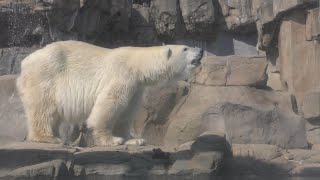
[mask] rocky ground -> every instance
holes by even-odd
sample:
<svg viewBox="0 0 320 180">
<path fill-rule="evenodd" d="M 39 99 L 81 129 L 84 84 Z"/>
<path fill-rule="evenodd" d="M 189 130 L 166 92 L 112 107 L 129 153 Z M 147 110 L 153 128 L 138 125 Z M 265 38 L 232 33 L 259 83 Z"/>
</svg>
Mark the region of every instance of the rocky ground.
<svg viewBox="0 0 320 180">
<path fill-rule="evenodd" d="M 83 148 L 49 144 L 17 142 L 10 140 L 5 141 L 1 138 L 0 157 L 0 178 L 5 179 L 22 179 L 35 178 L 48 179 L 52 178 L 63 179 L 72 178 L 95 179 L 103 178 L 122 179 L 139 179 L 143 178 L 154 179 L 209 179 L 213 177 L 244 176 L 281 176 L 320 176 L 320 155 L 319 150 L 289 149 L 280 148 L 274 145 L 262 144 L 232 144 L 232 148 L 225 138 L 223 134 L 211 131 L 206 131 L 199 136 L 195 141 L 191 141 L 178 146 L 132 146 L 124 145 L 116 147 L 91 147 Z"/>
<path fill-rule="evenodd" d="M 59 177 L 106 178 L 119 179 L 148 177 L 149 178 L 202 178 L 230 176 L 307 176 L 320 177 L 320 52 L 319 39 L 320 35 L 319 4 L 317 0 L 209 0 L 132 0 L 91 1 L 81 0 L 62 1 L 0 0 L 0 175 L 3 179 L 32 177 L 43 178 Z M 132 134 L 147 139 L 148 145 L 143 147 L 121 146 L 112 148 L 92 147 L 77 147 L 23 142 L 26 134 L 26 124 L 21 102 L 17 96 L 14 82 L 20 70 L 20 64 L 25 56 L 51 42 L 69 39 L 76 39 L 107 47 L 114 47 L 127 45 L 142 46 L 158 45 L 164 43 L 185 44 L 203 48 L 206 53 L 201 65 L 190 80 L 162 86 L 145 88 L 141 101 L 134 101 L 138 104 L 133 111 L 124 113 L 122 119 L 133 118 Z M 65 124 L 60 129 L 61 137 L 68 145 L 80 134 L 78 128 Z M 91 140 L 87 137 L 77 145 L 90 146 Z M 121 130 L 122 124 L 117 129 Z"/>
</svg>

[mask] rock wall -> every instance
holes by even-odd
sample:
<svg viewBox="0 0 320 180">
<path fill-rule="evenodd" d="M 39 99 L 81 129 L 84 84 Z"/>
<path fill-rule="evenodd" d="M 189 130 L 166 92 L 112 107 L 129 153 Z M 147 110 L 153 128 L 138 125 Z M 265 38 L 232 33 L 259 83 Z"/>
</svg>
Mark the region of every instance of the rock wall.
<svg viewBox="0 0 320 180">
<path fill-rule="evenodd" d="M 201 65 L 191 79 L 173 84 L 146 88 L 143 93 L 136 109 L 124 113 L 123 118 L 131 118 L 135 121 L 131 129 L 131 135 L 145 138 L 149 144 L 165 147 L 176 148 L 184 154 L 183 148 L 202 138 L 203 132 L 213 132 L 226 139 L 226 144 L 230 146 L 231 154 L 213 152 L 216 144 L 210 142 L 212 149 L 206 155 L 199 154 L 181 159 L 174 158 L 160 162 L 162 175 L 189 175 L 196 172 L 212 176 L 229 172 L 240 175 L 263 175 L 268 172 L 285 175 L 318 175 L 320 168 L 317 154 L 320 149 L 320 42 L 319 0 L 126 0 L 4 0 L 0 0 L 0 158 L 6 158 L 1 152 L 11 152 L 15 145 L 2 147 L 1 143 L 23 141 L 26 133 L 25 119 L 21 103 L 15 92 L 14 81 L 20 70 L 20 63 L 25 56 L 51 42 L 72 39 L 83 41 L 109 48 L 124 46 L 148 46 L 166 44 L 184 44 L 203 48 L 206 53 Z M 54 155 L 43 176 L 54 176 L 50 170 L 63 167 L 61 171 L 78 176 L 93 173 L 113 177 L 130 172 L 126 163 L 115 166 L 113 160 L 102 162 L 109 165 L 91 165 L 88 161 L 78 166 L 67 164 L 75 160 L 69 157 L 57 162 L 58 156 Z M 10 170 L 15 170 L 12 176 L 23 177 L 34 168 L 43 168 L 41 162 L 29 163 L 24 167 L 17 161 L 18 166 L 12 166 Z M 61 138 L 70 144 L 78 135 L 77 127 L 66 125 L 61 128 Z M 153 162 L 144 167 L 156 174 L 154 168 L 158 162 Z M 92 155 L 113 151 L 106 148 L 102 152 L 98 149 L 92 149 Z M 135 156 L 144 150 L 124 155 L 127 159 Z M 30 151 L 28 143 L 20 148 L 21 152 Z M 210 160 L 200 165 L 194 162 L 202 161 L 203 157 Z M 131 161 L 132 168 L 143 161 Z M 87 136 L 85 144 L 90 145 L 91 140 Z M 112 171 L 112 168 L 125 169 L 122 171 Z M 111 172 L 102 171 L 106 166 Z M 122 124 L 117 129 L 121 130 Z M 80 151 L 91 151 L 86 149 Z"/>
</svg>

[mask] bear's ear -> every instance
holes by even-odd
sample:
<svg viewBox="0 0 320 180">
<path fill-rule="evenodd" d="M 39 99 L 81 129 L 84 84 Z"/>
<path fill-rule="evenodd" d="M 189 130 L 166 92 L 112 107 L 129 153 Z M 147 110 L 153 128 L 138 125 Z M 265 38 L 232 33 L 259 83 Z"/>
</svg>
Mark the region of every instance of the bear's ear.
<svg viewBox="0 0 320 180">
<path fill-rule="evenodd" d="M 170 48 L 164 48 L 163 54 L 166 59 L 169 60 L 172 54 L 172 52 Z"/>
</svg>

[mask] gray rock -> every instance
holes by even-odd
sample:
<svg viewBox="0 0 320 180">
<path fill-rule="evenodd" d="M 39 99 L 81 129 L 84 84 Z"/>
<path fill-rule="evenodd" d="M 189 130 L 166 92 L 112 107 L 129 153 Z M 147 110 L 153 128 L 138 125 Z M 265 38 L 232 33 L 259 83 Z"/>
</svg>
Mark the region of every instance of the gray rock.
<svg viewBox="0 0 320 180">
<path fill-rule="evenodd" d="M 99 163 L 101 164 L 93 164 L 82 166 L 75 166 L 74 170 L 75 172 L 75 176 L 88 176 L 92 175 L 96 176 L 113 177 L 120 175 L 128 174 L 129 171 L 130 173 L 130 167 L 126 164 L 103 164 Z"/>
<path fill-rule="evenodd" d="M 73 39 L 77 39 L 77 33 L 71 30 L 74 28 L 74 27 L 77 16 L 79 13 L 80 5 L 79 0 L 72 0 L 66 1 L 54 0 L 52 1 L 44 4 L 44 8 L 46 8 L 51 9 L 47 12 L 46 16 L 49 30 L 49 37 L 51 41 L 57 41 Z M 43 31 L 45 31 L 44 27 L 42 27 Z M 42 42 L 45 43 L 49 43 L 47 42 Z"/>
<path fill-rule="evenodd" d="M 24 140 L 27 134 L 26 117 L 25 119 L 24 110 L 22 104 L 17 94 L 15 83 L 16 76 L 14 75 L 6 75 L 4 76 L 0 76 L 0 136 L 7 136 L 15 138 L 15 139 L 20 141 Z"/>
<path fill-rule="evenodd" d="M 75 151 L 75 149 L 66 148 L 56 144 L 50 144 L 34 143 L 28 142 L 30 143 L 24 143 L 20 142 L 18 143 L 11 143 L 0 147 L 0 169 L 12 170 L 41 163 L 51 161 L 58 159 L 66 161 L 70 158 Z"/>
<path fill-rule="evenodd" d="M 296 167 L 296 168 L 292 170 L 291 174 L 293 175 L 304 176 L 316 176 L 316 177 L 320 176 L 320 165 L 318 164 L 307 164 L 309 165 L 299 166 L 301 167 Z"/>
<path fill-rule="evenodd" d="M 14 137 L 8 136 L 0 135 L 0 146 L 4 146 L 10 144 L 18 142 L 17 139 L 13 138 Z"/>
<path fill-rule="evenodd" d="M 225 120 L 225 124 L 227 140 L 232 144 L 234 143 L 239 144 L 271 144 L 276 145 L 280 147 L 287 148 L 306 148 L 308 147 L 306 135 L 305 130 L 305 124 L 303 120 L 298 116 L 293 113 L 286 112 L 282 111 L 277 108 L 267 111 L 258 110 L 258 109 L 242 105 L 226 103 L 221 107 Z"/>
<path fill-rule="evenodd" d="M 183 177 L 188 176 L 192 176 L 197 178 L 205 176 L 208 178 L 214 173 L 218 173 L 220 166 L 221 168 L 220 164 L 222 161 L 223 157 L 223 153 L 219 152 L 201 152 L 203 153 L 195 154 L 191 160 L 177 160 L 172 166 L 169 170 L 168 173 L 170 175 Z"/>
<path fill-rule="evenodd" d="M 74 171 L 76 176 L 82 176 L 99 175 L 105 177 L 132 176 L 140 177 L 145 176 L 150 173 L 150 175 L 164 175 L 167 169 L 167 165 L 171 165 L 171 161 L 174 160 L 175 156 L 171 157 L 170 153 L 176 153 L 175 151 L 163 149 L 163 147 L 147 146 L 119 146 L 117 147 L 96 147 L 89 149 L 84 149 L 74 154 Z"/>
<path fill-rule="evenodd" d="M 258 18 L 259 23 L 264 24 L 265 24 L 272 21 L 273 19 L 274 21 L 273 4 L 273 0 L 266 0 L 268 1 L 263 1 L 259 7 L 257 9 L 257 15 L 259 19 Z"/>
<path fill-rule="evenodd" d="M 204 152 L 217 151 L 226 153 L 226 152 L 230 151 L 228 144 L 225 138 L 225 135 L 219 132 L 207 131 L 200 135 L 192 145 L 191 147 L 192 151 L 197 152 Z"/>
<path fill-rule="evenodd" d="M 233 158 L 246 157 L 251 157 L 257 160 L 260 160 L 268 162 L 278 157 L 282 156 L 281 148 L 278 147 L 274 145 L 262 144 L 232 144 L 232 148 Z"/>
<path fill-rule="evenodd" d="M 41 41 L 44 41 L 44 36 L 48 35 L 48 31 L 37 31 L 37 29 L 44 29 L 42 22 L 45 18 L 45 14 L 39 13 L 39 11 L 33 11 L 37 4 L 35 1 L 31 1 L 26 1 L 21 2 L 9 1 L 0 1 L 0 10 L 2 18 L 0 19 L 1 23 L 5 24 L 3 32 L 6 33 L 0 36 L 7 36 L 4 41 L 1 42 L 1 45 L 4 46 L 12 45 L 17 46 L 23 45 L 24 46 L 31 46 L 35 44 L 39 45 Z"/>
<path fill-rule="evenodd" d="M 307 121 L 306 122 L 306 131 L 308 143 L 313 144 L 320 144 L 320 125 L 319 121 L 311 122 L 311 123 Z"/>
<path fill-rule="evenodd" d="M 180 29 L 179 25 L 179 16 L 178 9 L 179 9 L 177 0 L 154 0 L 156 1 L 151 1 L 151 8 L 152 18 L 154 22 L 154 26 L 158 35 L 171 38 L 175 37 L 177 31 L 178 33 Z"/>
<path fill-rule="evenodd" d="M 200 0 L 196 1 L 190 0 L 180 0 L 179 3 L 186 30 L 190 33 L 209 33 L 213 31 L 213 25 L 215 21 L 216 17 L 215 16 L 215 9 L 213 3 L 213 1 L 207 0 Z"/>
<path fill-rule="evenodd" d="M 232 147 L 233 154 L 233 158 L 226 158 L 224 163 L 226 164 L 226 169 L 221 173 L 225 173 L 229 172 L 233 175 L 247 175 L 266 176 L 271 173 L 276 176 L 276 175 L 287 176 L 318 176 L 319 164 L 319 151 L 296 149 L 283 150 L 278 147 L 273 145 L 259 144 L 233 144 Z"/>
<path fill-rule="evenodd" d="M 131 23 L 135 26 L 140 27 L 148 26 L 152 26 L 150 14 L 150 7 L 145 7 L 141 5 L 133 4 L 132 9 L 131 19 Z"/>
<path fill-rule="evenodd" d="M 281 149 L 276 146 L 272 145 L 260 144 L 233 144 L 232 146 L 233 158 L 226 158 L 224 161 L 225 165 L 225 169 L 223 169 L 222 174 L 226 173 L 230 176 L 237 176 L 241 175 L 244 176 L 248 175 L 255 176 L 267 176 L 271 174 L 274 175 L 288 175 L 291 169 L 295 168 L 295 163 L 290 161 L 282 156 Z"/>
<path fill-rule="evenodd" d="M 74 25 L 74 30 L 77 32 L 80 39 L 86 41 L 103 43 L 103 44 L 107 41 L 112 42 L 117 39 L 120 40 L 125 37 L 128 32 L 129 28 L 129 19 L 131 15 L 131 11 L 132 5 L 129 1 L 125 0 L 114 0 L 110 1 L 97 0 L 93 1 L 87 1 L 79 11 L 75 20 Z"/>
<path fill-rule="evenodd" d="M 65 177 L 69 175 L 68 169 L 64 161 L 60 160 L 55 160 L 53 161 L 45 162 L 33 165 L 20 168 L 17 169 L 12 171 L 3 177 L 3 178 L 12 179 L 25 179 L 32 178 L 30 179 L 37 178 L 55 178 L 64 176 Z"/>
<path fill-rule="evenodd" d="M 284 154 L 284 156 L 288 158 L 288 159 L 292 159 L 296 161 L 298 161 L 302 164 L 319 164 L 320 162 L 320 156 L 319 152 L 314 150 L 298 149 L 288 149 Z"/>
<path fill-rule="evenodd" d="M 20 72 L 20 64 L 23 59 L 28 55 L 37 49 L 35 48 L 25 48 L 13 47 L 11 48 L 6 48 L 0 49 L 0 75 L 15 74 Z"/>
</svg>

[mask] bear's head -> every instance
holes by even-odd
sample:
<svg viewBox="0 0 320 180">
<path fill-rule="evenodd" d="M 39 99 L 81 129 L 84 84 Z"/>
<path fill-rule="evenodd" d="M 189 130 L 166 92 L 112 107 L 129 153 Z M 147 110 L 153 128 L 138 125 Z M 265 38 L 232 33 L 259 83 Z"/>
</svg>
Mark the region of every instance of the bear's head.
<svg viewBox="0 0 320 180">
<path fill-rule="evenodd" d="M 194 48 L 183 45 L 166 45 L 164 46 L 156 46 L 145 48 L 129 47 L 131 48 L 123 48 L 119 53 L 121 58 L 127 54 L 127 65 L 132 73 L 138 75 L 134 77 L 136 77 L 145 84 L 151 84 L 156 83 L 160 81 L 173 80 L 183 80 L 187 79 L 190 75 L 193 69 L 199 65 L 203 55 L 203 50 L 199 48 Z"/>
<path fill-rule="evenodd" d="M 167 45 L 162 47 L 164 48 L 163 52 L 166 60 L 165 62 L 170 68 L 175 79 L 179 80 L 183 80 L 189 78 L 193 69 L 201 64 L 201 60 L 203 56 L 203 49 L 198 48 L 194 48 L 183 45 Z"/>
</svg>

